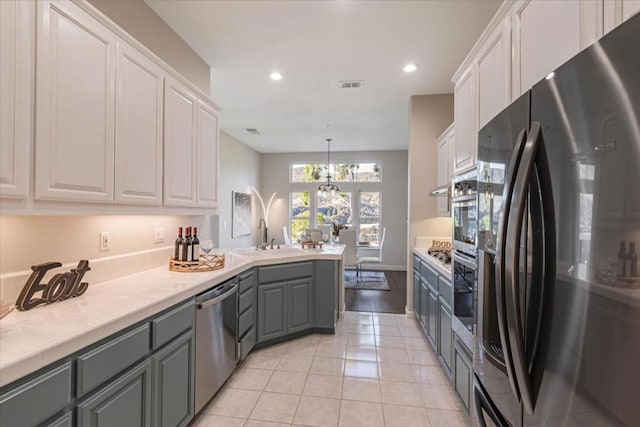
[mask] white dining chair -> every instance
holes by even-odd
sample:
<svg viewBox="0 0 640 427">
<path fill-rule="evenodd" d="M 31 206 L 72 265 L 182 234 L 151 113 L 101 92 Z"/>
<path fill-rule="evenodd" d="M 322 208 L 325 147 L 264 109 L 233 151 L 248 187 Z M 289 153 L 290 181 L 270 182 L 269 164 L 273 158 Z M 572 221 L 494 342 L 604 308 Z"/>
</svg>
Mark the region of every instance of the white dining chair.
<svg viewBox="0 0 640 427">
<path fill-rule="evenodd" d="M 283 236 L 284 244 L 287 245 L 291 245 L 291 239 L 290 239 L 287 226 L 284 226 L 282 227 L 283 231 Z"/>
<path fill-rule="evenodd" d="M 360 271 L 362 267 L 362 264 L 382 264 L 382 252 L 386 234 L 386 227 L 384 227 L 382 233 L 378 248 L 378 256 L 374 256 L 360 257 L 358 254 L 356 268 L 357 266 L 357 277 L 360 277 Z"/>
</svg>

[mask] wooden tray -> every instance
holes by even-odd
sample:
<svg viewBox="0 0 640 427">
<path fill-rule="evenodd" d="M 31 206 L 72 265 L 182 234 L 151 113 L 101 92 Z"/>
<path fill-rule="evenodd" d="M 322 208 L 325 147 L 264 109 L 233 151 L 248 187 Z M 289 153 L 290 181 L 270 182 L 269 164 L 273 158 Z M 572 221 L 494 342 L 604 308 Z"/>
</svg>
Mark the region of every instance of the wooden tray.
<svg viewBox="0 0 640 427">
<path fill-rule="evenodd" d="M 177 272 L 200 272 L 211 271 L 224 268 L 225 260 L 224 253 L 219 255 L 202 255 L 199 261 L 192 261 L 188 262 L 182 261 L 177 261 L 171 258 L 169 262 L 169 270 Z"/>
<path fill-rule="evenodd" d="M 324 243 L 322 242 L 302 242 L 301 245 L 302 249 L 309 248 L 315 248 L 317 247 L 322 248 L 322 247 Z"/>
</svg>

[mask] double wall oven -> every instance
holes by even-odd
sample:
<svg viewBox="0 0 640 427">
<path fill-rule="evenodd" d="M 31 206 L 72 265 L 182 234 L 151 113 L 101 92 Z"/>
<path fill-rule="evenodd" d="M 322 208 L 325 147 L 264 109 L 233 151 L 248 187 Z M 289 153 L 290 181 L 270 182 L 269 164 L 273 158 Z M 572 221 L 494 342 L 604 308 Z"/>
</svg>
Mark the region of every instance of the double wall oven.
<svg viewBox="0 0 640 427">
<path fill-rule="evenodd" d="M 475 173 L 460 176 L 453 181 L 452 190 L 453 237 L 453 247 L 452 260 L 454 295 L 454 315 L 453 326 L 459 336 L 469 348 L 473 348 L 474 309 L 476 298 L 476 287 L 477 279 L 476 266 L 478 225 L 477 196 L 477 181 Z"/>
</svg>

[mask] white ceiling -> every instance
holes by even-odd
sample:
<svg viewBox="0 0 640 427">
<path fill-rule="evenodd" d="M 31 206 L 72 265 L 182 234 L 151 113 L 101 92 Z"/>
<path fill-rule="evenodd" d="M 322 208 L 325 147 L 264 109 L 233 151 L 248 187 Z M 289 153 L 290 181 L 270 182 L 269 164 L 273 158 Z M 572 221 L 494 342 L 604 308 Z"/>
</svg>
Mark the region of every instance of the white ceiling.
<svg viewBox="0 0 640 427">
<path fill-rule="evenodd" d="M 144 0 L 164 20 L 201 56 L 212 66 L 212 98 L 222 109 L 221 128 L 261 153 L 326 151 L 325 137 L 333 137 L 332 151 L 361 151 L 406 149 L 408 145 L 409 100 L 411 95 L 449 93 L 454 89 L 450 79 L 500 4 L 500 0 L 363 1 L 236 1 Z M 339 89 L 339 80 L 365 80 L 363 89 Z M 415 62 L 419 68 L 412 74 L 403 73 L 402 68 L 407 62 Z M 276 83 L 268 75 L 275 70 L 280 71 L 284 78 Z M 257 128 L 262 134 L 252 136 L 244 128 Z"/>
</svg>

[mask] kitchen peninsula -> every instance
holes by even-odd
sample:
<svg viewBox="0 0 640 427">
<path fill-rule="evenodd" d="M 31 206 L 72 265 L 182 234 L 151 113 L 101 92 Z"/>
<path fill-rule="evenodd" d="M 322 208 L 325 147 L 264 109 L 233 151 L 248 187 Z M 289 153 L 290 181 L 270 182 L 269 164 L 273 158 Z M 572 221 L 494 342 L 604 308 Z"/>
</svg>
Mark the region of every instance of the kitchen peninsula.
<svg viewBox="0 0 640 427">
<path fill-rule="evenodd" d="M 136 384 L 141 388 L 129 398 L 125 398 L 126 404 L 139 411 L 148 411 L 151 418 L 166 416 L 165 412 L 172 408 L 162 400 L 161 371 L 171 366 L 162 364 L 161 356 L 175 347 L 185 349 L 185 362 L 192 373 L 186 385 L 192 388 L 194 343 L 195 296 L 223 282 L 255 272 L 253 304 L 257 315 L 252 318 L 258 333 L 254 344 L 261 346 L 313 331 L 330 332 L 335 325 L 338 308 L 338 292 L 344 245 L 325 245 L 322 249 L 310 250 L 291 248 L 257 251 L 244 250 L 226 253 L 225 268 L 211 272 L 191 273 L 170 272 L 166 266 L 90 286 L 89 290 L 79 297 L 23 312 L 15 311 L 0 321 L 0 413 L 4 420 L 14 420 L 20 425 L 34 425 L 46 421 L 58 425 L 73 425 L 70 420 L 76 410 L 79 425 L 84 425 L 81 418 L 95 415 L 107 397 L 115 400 L 115 388 L 125 389 Z M 295 330 L 285 325 L 281 334 L 260 337 L 261 308 L 259 295 L 263 287 L 273 287 L 276 281 L 294 278 L 298 272 L 307 276 L 308 322 Z M 182 409 L 188 409 L 184 417 L 185 424 L 194 416 L 193 403 L 186 402 Z"/>
</svg>

